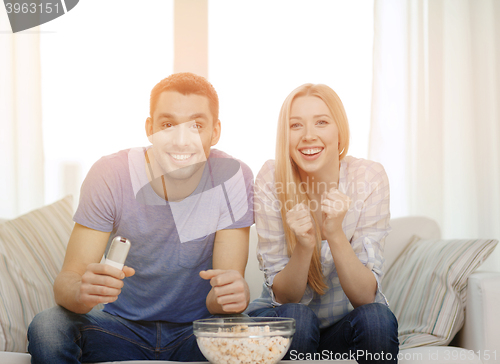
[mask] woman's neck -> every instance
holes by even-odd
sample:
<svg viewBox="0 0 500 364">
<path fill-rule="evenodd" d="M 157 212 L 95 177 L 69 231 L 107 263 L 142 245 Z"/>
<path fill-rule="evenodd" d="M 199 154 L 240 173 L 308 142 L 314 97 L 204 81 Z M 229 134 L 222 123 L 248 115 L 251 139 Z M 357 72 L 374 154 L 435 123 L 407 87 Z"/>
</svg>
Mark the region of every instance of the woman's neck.
<svg viewBox="0 0 500 364">
<path fill-rule="evenodd" d="M 308 195 L 310 199 L 316 199 L 316 197 L 320 197 L 323 193 L 328 191 L 333 188 L 338 188 L 340 171 L 336 168 L 332 168 L 331 170 L 326 171 L 324 170 L 318 173 L 306 173 L 300 170 L 301 186 L 301 191 L 305 191 Z"/>
</svg>

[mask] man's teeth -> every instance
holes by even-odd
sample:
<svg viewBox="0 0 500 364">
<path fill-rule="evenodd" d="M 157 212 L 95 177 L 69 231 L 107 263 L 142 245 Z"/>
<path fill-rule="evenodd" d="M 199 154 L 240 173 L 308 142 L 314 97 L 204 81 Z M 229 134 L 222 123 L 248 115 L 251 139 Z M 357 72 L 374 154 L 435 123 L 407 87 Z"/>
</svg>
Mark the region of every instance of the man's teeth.
<svg viewBox="0 0 500 364">
<path fill-rule="evenodd" d="M 305 149 L 301 151 L 304 154 L 309 155 L 316 154 L 322 151 L 322 148 L 314 148 L 310 149 Z"/>
<path fill-rule="evenodd" d="M 191 154 L 170 154 L 175 160 L 179 160 L 180 161 L 188 159 L 190 156 L 191 158 Z"/>
</svg>

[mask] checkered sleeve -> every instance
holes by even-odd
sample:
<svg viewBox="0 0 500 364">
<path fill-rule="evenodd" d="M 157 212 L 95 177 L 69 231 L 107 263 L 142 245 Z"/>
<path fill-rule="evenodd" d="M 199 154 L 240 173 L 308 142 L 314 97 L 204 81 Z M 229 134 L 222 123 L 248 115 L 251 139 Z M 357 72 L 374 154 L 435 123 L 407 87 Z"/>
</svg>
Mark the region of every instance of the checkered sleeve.
<svg viewBox="0 0 500 364">
<path fill-rule="evenodd" d="M 354 251 L 362 263 L 371 270 L 375 277 L 377 282 L 377 293 L 374 301 L 388 305 L 387 301 L 381 290 L 380 283 L 383 276 L 383 271 L 382 269 L 384 261 L 383 254 L 385 239 L 390 231 L 389 188 L 389 183 L 386 172 L 381 164 L 373 162 L 369 162 L 371 163 L 359 172 L 364 173 L 364 186 L 358 192 L 356 200 L 354 202 L 356 208 L 361 208 L 358 222 L 351 240 L 351 245 Z"/>
<path fill-rule="evenodd" d="M 272 289 L 274 277 L 285 267 L 289 260 L 280 210 L 280 204 L 277 198 L 274 180 L 274 161 L 271 160 L 266 162 L 258 174 L 255 182 L 254 199 L 254 208 L 255 220 L 258 237 L 257 257 L 259 262 L 260 268 L 264 273 L 265 279 L 265 285 L 268 290 L 274 304 L 279 305 L 275 300 Z"/>
</svg>

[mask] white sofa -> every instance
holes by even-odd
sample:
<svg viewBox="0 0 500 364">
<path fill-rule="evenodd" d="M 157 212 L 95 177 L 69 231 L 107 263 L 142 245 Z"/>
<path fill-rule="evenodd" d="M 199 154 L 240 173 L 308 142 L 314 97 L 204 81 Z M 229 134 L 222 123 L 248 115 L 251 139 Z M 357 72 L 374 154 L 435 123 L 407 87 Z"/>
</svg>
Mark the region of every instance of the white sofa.
<svg viewBox="0 0 500 364">
<path fill-rule="evenodd" d="M 500 363 L 500 337 L 495 330 L 500 327 L 500 313 L 497 308 L 500 301 L 500 273 L 482 272 L 475 272 L 468 278 L 467 299 L 467 305 L 464 326 L 453 342 L 453 346 L 431 346 L 401 350 L 399 363 L 406 364 L 470 363 Z M 386 260 L 386 270 L 390 267 L 409 242 L 412 236 L 416 234 L 423 238 L 440 238 L 440 228 L 433 220 L 422 217 L 408 217 L 391 220 L 393 229 L 386 242 L 385 254 Z M 255 253 L 257 241 L 255 226 L 251 228 L 250 243 L 250 256 L 246 271 L 246 278 L 249 284 L 252 299 L 259 296 L 262 288 L 263 276 L 259 269 Z M 31 362 L 29 354 L 22 353 L 0 352 L 0 364 L 27 364 Z M 124 363 L 130 364 L 149 363 L 145 361 L 129 361 Z M 355 361 L 334 361 L 338 363 L 351 363 Z M 308 361 L 307 363 L 319 363 L 319 361 Z M 155 363 L 170 363 L 164 361 Z"/>
</svg>

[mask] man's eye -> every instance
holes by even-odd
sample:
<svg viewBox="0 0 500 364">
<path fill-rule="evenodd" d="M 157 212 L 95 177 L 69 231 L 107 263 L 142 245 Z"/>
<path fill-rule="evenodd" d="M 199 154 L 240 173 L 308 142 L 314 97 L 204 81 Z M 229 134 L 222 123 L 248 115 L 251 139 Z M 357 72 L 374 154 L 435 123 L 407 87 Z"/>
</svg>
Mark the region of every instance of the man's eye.
<svg viewBox="0 0 500 364">
<path fill-rule="evenodd" d="M 199 125 L 201 124 L 195 123 L 192 125 L 192 128 L 199 129 L 203 126 Z"/>
<path fill-rule="evenodd" d="M 171 123 L 165 122 L 167 123 L 162 123 L 162 127 L 165 128 L 169 128 L 173 126 Z"/>
</svg>

